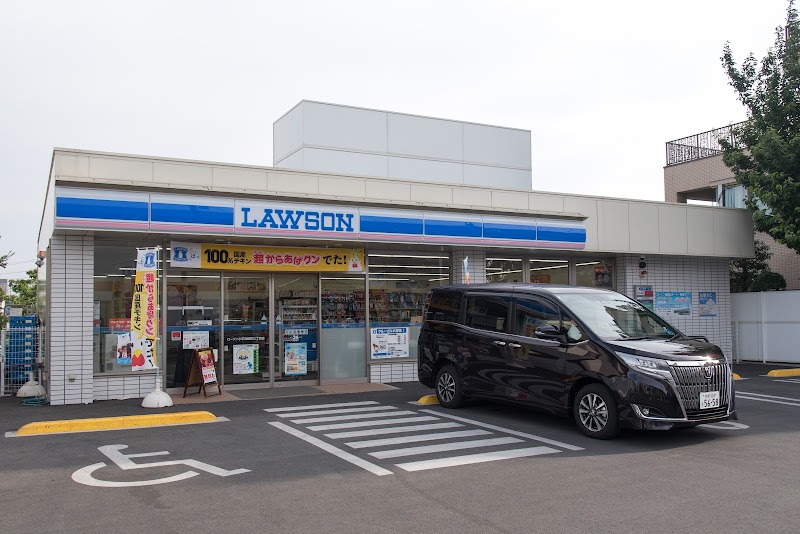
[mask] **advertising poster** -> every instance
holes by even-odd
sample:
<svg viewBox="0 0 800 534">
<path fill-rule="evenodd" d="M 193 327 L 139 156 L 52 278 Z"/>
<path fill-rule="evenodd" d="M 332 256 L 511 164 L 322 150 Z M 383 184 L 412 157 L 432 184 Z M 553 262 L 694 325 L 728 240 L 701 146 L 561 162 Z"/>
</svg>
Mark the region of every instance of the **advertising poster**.
<svg viewBox="0 0 800 534">
<path fill-rule="evenodd" d="M 108 327 L 114 330 L 122 330 L 130 333 L 131 327 L 131 318 L 109 318 L 108 323 Z"/>
<path fill-rule="evenodd" d="M 185 331 L 183 334 L 183 349 L 196 349 L 208 347 L 210 345 L 209 338 L 209 331 Z"/>
<path fill-rule="evenodd" d="M 157 365 L 156 343 L 158 322 L 157 266 L 157 249 L 138 249 L 137 254 L 137 263 L 131 312 L 132 371 L 154 369 Z"/>
<path fill-rule="evenodd" d="M 699 313 L 700 317 L 717 317 L 717 296 L 716 292 L 699 292 Z"/>
<path fill-rule="evenodd" d="M 652 285 L 635 285 L 634 288 L 634 299 L 650 310 L 654 312 L 654 290 Z"/>
<path fill-rule="evenodd" d="M 656 313 L 663 317 L 691 317 L 692 313 L 692 292 L 655 292 L 655 299 Z"/>
<path fill-rule="evenodd" d="M 132 359 L 132 352 L 131 333 L 129 332 L 117 334 L 117 354 L 116 361 L 117 365 L 131 365 Z"/>
<path fill-rule="evenodd" d="M 259 344 L 248 344 L 246 345 L 233 345 L 233 374 L 250 374 L 259 372 Z"/>
<path fill-rule="evenodd" d="M 200 360 L 202 375 L 204 384 L 213 383 L 217 382 L 214 354 L 211 350 L 199 351 L 198 356 Z"/>
<path fill-rule="evenodd" d="M 190 268 L 259 271 L 318 272 L 364 272 L 364 249 L 333 249 L 274 247 L 178 242 L 171 242 L 171 265 L 175 267 Z"/>
<path fill-rule="evenodd" d="M 396 358 L 405 358 L 409 357 L 409 327 L 396 327 L 394 328 L 371 328 L 371 359 Z"/>
<path fill-rule="evenodd" d="M 284 343 L 284 376 L 299 376 L 307 374 L 307 343 Z"/>
</svg>

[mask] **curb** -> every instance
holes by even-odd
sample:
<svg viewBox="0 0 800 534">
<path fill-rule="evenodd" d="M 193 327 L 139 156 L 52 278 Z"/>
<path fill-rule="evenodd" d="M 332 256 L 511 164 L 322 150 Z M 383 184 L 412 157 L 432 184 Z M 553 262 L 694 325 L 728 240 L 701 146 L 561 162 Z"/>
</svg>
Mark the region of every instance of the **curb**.
<svg viewBox="0 0 800 534">
<path fill-rule="evenodd" d="M 428 405 L 439 404 L 438 401 L 437 397 L 434 395 L 427 395 L 422 397 L 416 402 L 419 404 L 424 405 Z"/>
<path fill-rule="evenodd" d="M 789 377 L 800 376 L 800 369 L 775 369 L 777 370 L 772 370 L 767 373 L 767 376 L 772 377 Z"/>
<path fill-rule="evenodd" d="M 34 422 L 24 425 L 16 432 L 16 436 L 56 433 L 78 432 L 104 430 L 121 429 L 186 424 L 214 421 L 218 418 L 208 411 L 195 411 L 164 414 L 78 419 Z"/>
</svg>

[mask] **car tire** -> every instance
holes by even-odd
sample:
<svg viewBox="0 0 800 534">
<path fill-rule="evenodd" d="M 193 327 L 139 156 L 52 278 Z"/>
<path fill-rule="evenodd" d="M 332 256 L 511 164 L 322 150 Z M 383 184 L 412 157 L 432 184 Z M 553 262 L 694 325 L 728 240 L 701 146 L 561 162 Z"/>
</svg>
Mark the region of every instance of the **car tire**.
<svg viewBox="0 0 800 534">
<path fill-rule="evenodd" d="M 448 408 L 457 408 L 464 404 L 464 394 L 460 376 L 454 366 L 450 365 L 445 365 L 437 373 L 435 385 L 436 394 L 439 404 Z"/>
<path fill-rule="evenodd" d="M 611 391 L 604 385 L 597 383 L 587 385 L 580 389 L 573 402 L 573 413 L 575 421 L 581 431 L 589 437 L 597 439 L 609 439 L 615 437 L 619 432 L 619 422 L 616 401 Z"/>
</svg>

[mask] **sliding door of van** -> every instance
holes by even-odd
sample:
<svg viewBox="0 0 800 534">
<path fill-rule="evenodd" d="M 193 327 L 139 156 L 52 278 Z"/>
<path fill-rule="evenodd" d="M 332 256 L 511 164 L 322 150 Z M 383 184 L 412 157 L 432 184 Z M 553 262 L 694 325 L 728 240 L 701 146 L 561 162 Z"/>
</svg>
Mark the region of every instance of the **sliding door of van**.
<svg viewBox="0 0 800 534">
<path fill-rule="evenodd" d="M 465 335 L 465 368 L 464 379 L 466 388 L 486 395 L 506 396 L 508 388 L 508 355 L 507 351 L 508 335 L 507 330 L 511 306 L 511 297 L 502 295 L 476 294 L 466 296 Z"/>
<path fill-rule="evenodd" d="M 561 333 L 560 314 L 558 307 L 546 300 L 534 297 L 516 297 L 515 302 L 515 313 L 511 331 L 513 339 L 508 341 L 509 365 L 509 372 L 511 376 L 512 396 L 517 399 L 532 402 L 546 409 L 561 409 L 565 387 L 565 369 L 566 347 L 562 339 L 541 339 L 536 336 L 536 330 L 542 327 L 553 326 L 553 333 Z"/>
</svg>

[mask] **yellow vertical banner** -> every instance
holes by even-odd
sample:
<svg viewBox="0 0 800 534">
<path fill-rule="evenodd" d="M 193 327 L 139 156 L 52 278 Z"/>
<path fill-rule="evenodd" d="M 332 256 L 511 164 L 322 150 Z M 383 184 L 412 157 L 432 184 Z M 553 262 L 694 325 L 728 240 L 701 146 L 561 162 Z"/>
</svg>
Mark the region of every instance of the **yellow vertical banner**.
<svg viewBox="0 0 800 534">
<path fill-rule="evenodd" d="M 157 249 L 138 249 L 137 254 L 136 273 L 131 311 L 132 371 L 153 369 L 157 367 L 156 343 L 158 326 Z"/>
</svg>

